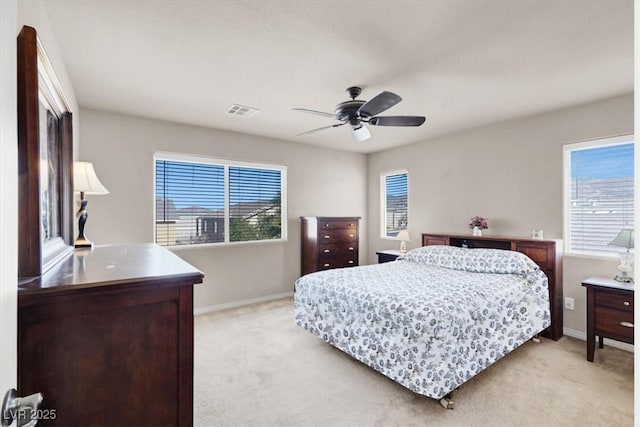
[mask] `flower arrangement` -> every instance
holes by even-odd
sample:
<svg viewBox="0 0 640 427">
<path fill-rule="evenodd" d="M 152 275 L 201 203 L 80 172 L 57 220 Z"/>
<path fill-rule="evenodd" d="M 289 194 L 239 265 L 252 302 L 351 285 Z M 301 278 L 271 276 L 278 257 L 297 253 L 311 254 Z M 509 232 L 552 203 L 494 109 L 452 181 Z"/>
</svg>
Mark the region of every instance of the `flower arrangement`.
<svg viewBox="0 0 640 427">
<path fill-rule="evenodd" d="M 475 216 L 470 219 L 470 220 L 468 224 L 468 229 L 473 229 L 477 227 L 482 230 L 483 229 L 487 229 L 488 227 L 488 219 L 484 218 L 480 216 Z"/>
</svg>

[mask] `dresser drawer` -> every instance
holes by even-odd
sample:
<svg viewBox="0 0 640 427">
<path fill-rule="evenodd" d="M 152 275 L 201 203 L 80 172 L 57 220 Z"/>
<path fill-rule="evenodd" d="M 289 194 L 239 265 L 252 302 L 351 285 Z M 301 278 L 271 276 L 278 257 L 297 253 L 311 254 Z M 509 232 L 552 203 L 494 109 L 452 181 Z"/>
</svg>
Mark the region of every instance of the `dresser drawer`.
<svg viewBox="0 0 640 427">
<path fill-rule="evenodd" d="M 351 229 L 356 230 L 358 223 L 354 221 L 341 220 L 337 220 L 325 221 L 319 220 L 318 225 L 319 231 L 322 232 L 322 230 L 345 229 Z"/>
<path fill-rule="evenodd" d="M 358 266 L 358 261 L 354 254 L 353 256 L 347 256 L 321 261 L 323 260 L 319 260 L 318 265 L 318 270 L 326 270 L 336 268 Z"/>
<path fill-rule="evenodd" d="M 351 242 L 343 243 L 323 244 L 319 245 L 319 259 L 329 259 L 334 258 L 340 256 L 349 256 L 349 254 L 354 254 L 357 250 L 357 246 Z"/>
<path fill-rule="evenodd" d="M 356 229 L 331 229 L 327 230 L 319 230 L 318 242 L 323 245 L 327 243 L 350 242 L 357 242 L 357 238 L 358 238 Z"/>
<path fill-rule="evenodd" d="M 627 295 L 609 292 L 595 291 L 595 305 L 599 307 L 599 306 L 608 307 L 619 310 L 631 313 L 633 314 L 634 308 L 634 299 L 632 295 Z"/>
<path fill-rule="evenodd" d="M 626 342 L 633 342 L 634 330 L 634 316 L 632 312 L 621 311 L 607 307 L 597 306 L 595 308 L 595 324 L 596 334 L 603 333 L 626 338 Z"/>
</svg>

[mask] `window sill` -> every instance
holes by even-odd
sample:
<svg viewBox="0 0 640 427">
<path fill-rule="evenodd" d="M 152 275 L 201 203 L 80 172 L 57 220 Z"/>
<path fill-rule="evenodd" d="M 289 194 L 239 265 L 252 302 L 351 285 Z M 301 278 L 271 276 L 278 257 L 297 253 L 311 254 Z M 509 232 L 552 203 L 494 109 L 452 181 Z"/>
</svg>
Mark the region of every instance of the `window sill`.
<svg viewBox="0 0 640 427">
<path fill-rule="evenodd" d="M 238 246 L 253 245 L 266 245 L 282 243 L 282 244 L 287 243 L 287 239 L 279 239 L 277 240 L 247 241 L 241 242 L 215 243 L 194 244 L 186 245 L 164 246 L 163 247 L 169 250 L 178 252 L 182 251 L 197 250 L 215 248 L 225 248 Z"/>
<path fill-rule="evenodd" d="M 610 261 L 618 261 L 620 257 L 616 254 L 601 254 L 603 255 L 595 254 L 590 254 L 571 252 L 565 252 L 563 257 L 577 258 L 582 259 L 586 259 Z"/>
</svg>

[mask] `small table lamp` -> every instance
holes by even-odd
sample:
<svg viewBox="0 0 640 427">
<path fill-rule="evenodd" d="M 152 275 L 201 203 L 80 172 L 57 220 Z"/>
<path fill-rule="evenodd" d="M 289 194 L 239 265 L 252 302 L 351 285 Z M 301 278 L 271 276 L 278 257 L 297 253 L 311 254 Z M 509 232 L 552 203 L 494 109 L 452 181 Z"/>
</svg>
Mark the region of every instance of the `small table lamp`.
<svg viewBox="0 0 640 427">
<path fill-rule="evenodd" d="M 92 163 L 88 162 L 74 162 L 74 192 L 80 192 L 79 209 L 75 216 L 78 217 L 78 225 L 79 233 L 75 243 L 75 248 L 92 248 L 93 244 L 84 236 L 84 230 L 88 215 L 86 208 L 87 204 L 87 200 L 85 200 L 85 195 L 100 195 L 109 194 L 109 192 L 102 184 L 97 177 Z"/>
<path fill-rule="evenodd" d="M 619 255 L 620 259 L 620 263 L 618 266 L 619 274 L 614 277 L 614 280 L 624 283 L 633 283 L 633 278 L 629 277 L 628 274 L 632 269 L 633 255 L 629 250 L 634 248 L 634 229 L 622 229 L 614 239 L 608 245 L 622 247 L 626 248 L 626 252 L 621 252 Z"/>
<path fill-rule="evenodd" d="M 397 239 L 401 241 L 400 246 L 400 253 L 402 253 L 403 254 L 407 252 L 406 245 L 406 241 L 411 241 L 410 236 L 407 230 L 405 229 L 399 232 L 397 236 Z"/>
</svg>

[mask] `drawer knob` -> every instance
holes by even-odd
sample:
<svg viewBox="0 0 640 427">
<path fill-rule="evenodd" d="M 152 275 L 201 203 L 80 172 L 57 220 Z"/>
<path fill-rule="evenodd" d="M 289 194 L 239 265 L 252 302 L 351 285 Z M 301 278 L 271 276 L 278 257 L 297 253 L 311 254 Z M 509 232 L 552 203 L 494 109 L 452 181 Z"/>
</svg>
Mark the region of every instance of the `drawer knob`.
<svg viewBox="0 0 640 427">
<path fill-rule="evenodd" d="M 330 239 L 331 236 L 329 235 L 325 235 L 324 238 L 326 239 Z"/>
<path fill-rule="evenodd" d="M 329 263 L 326 263 L 322 266 L 327 267 L 331 266 L 330 265 Z"/>
<path fill-rule="evenodd" d="M 349 234 L 349 237 L 354 237 L 354 234 Z"/>
<path fill-rule="evenodd" d="M 623 321 L 619 323 L 621 324 L 620 325 L 624 327 L 631 328 L 635 327 L 634 326 L 634 324 L 630 322 Z"/>
<path fill-rule="evenodd" d="M 355 261 L 351 260 L 347 262 L 350 264 L 353 264 L 354 262 Z"/>
<path fill-rule="evenodd" d="M 624 301 L 623 304 L 624 306 L 628 306 L 631 304 L 627 301 Z"/>
<path fill-rule="evenodd" d="M 330 250 L 328 249 L 326 249 L 322 252 L 326 253 L 330 253 Z"/>
<path fill-rule="evenodd" d="M 353 251 L 355 249 L 353 247 L 349 247 L 348 249 L 349 251 Z"/>
</svg>

